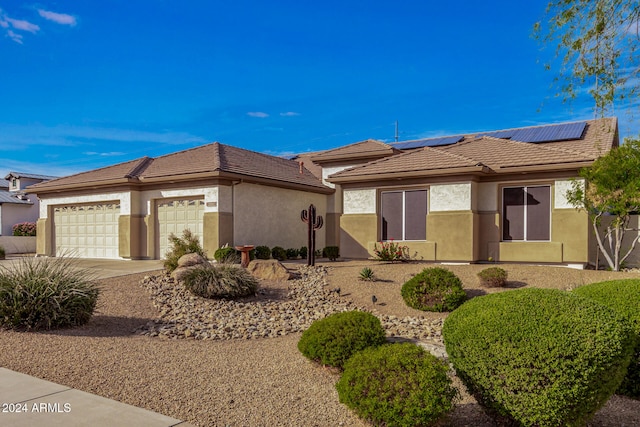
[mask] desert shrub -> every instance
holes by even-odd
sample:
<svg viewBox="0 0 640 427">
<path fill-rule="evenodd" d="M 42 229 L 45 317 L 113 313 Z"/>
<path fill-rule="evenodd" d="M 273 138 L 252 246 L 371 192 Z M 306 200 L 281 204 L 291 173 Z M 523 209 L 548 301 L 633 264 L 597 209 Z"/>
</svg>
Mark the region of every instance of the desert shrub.
<svg viewBox="0 0 640 427">
<path fill-rule="evenodd" d="M 409 250 L 408 246 L 403 246 L 393 241 L 389 241 L 387 242 L 380 242 L 374 244 L 374 253 L 377 260 L 382 261 L 389 261 L 393 262 L 398 261 L 406 261 L 410 260 Z"/>
<path fill-rule="evenodd" d="M 592 299 L 614 310 L 631 322 L 638 339 L 635 350 L 634 355 L 628 368 L 627 374 L 621 385 L 615 393 L 634 398 L 640 398 L 640 280 L 636 279 L 628 279 L 603 282 L 586 285 L 576 288 L 573 293 Z"/>
<path fill-rule="evenodd" d="M 183 281 L 185 287 L 195 295 L 206 298 L 235 298 L 254 295 L 258 287 L 258 281 L 245 269 L 229 264 L 222 264 L 218 265 L 203 265 L 193 269 L 184 276 Z"/>
<path fill-rule="evenodd" d="M 240 255 L 236 249 L 232 247 L 227 246 L 217 249 L 214 253 L 214 259 L 219 263 L 229 263 L 231 264 L 240 262 Z"/>
<path fill-rule="evenodd" d="M 207 258 L 206 252 L 202 247 L 198 238 L 190 230 L 186 229 L 183 232 L 181 238 L 172 233 L 169 235 L 170 247 L 166 254 L 165 253 L 164 267 L 168 272 L 172 272 L 177 268 L 179 259 L 184 255 L 188 253 L 195 253 L 199 254 L 205 258 Z"/>
<path fill-rule="evenodd" d="M 302 259 L 306 259 L 308 255 L 308 248 L 305 246 L 304 246 L 299 249 L 299 254 Z"/>
<path fill-rule="evenodd" d="M 4 247 L 0 246 L 0 259 L 6 259 L 6 253 Z"/>
<path fill-rule="evenodd" d="M 276 246 L 271 249 L 271 257 L 279 261 L 283 261 L 287 259 L 286 250 L 280 246 Z"/>
<path fill-rule="evenodd" d="M 85 324 L 89 321 L 94 311 L 99 294 L 99 288 L 88 269 L 77 268 L 72 258 L 60 257 L 56 258 L 23 258 L 13 266 L 0 268 L 0 324 L 10 327 L 34 330 L 58 328 Z"/>
<path fill-rule="evenodd" d="M 359 279 L 365 281 L 373 281 L 375 280 L 375 276 L 373 270 L 369 267 L 363 267 L 360 272 L 359 275 Z"/>
<path fill-rule="evenodd" d="M 329 260 L 334 261 L 340 256 L 339 251 L 339 247 L 337 246 L 326 246 L 323 250 L 323 256 L 329 259 Z"/>
<path fill-rule="evenodd" d="M 316 258 L 319 258 L 324 257 L 323 251 L 319 249 L 317 251 L 316 249 L 314 253 Z"/>
<path fill-rule="evenodd" d="M 404 343 L 400 344 L 386 344 L 378 347 L 365 349 L 355 354 L 346 362 L 342 376 L 336 386 L 340 401 L 356 412 L 360 417 L 377 425 L 413 427 L 417 425 L 426 426 L 435 423 L 453 408 L 453 399 L 458 395 L 447 374 L 448 365 L 415 344 Z"/>
<path fill-rule="evenodd" d="M 441 312 L 446 311 L 452 311 L 461 305 L 466 299 L 466 294 L 462 287 L 462 283 L 458 277 L 453 273 L 446 269 L 438 267 L 427 268 L 413 277 L 402 286 L 401 294 L 406 304 L 413 308 L 421 310 Z"/>
<path fill-rule="evenodd" d="M 288 249 L 286 249 L 286 255 L 287 259 L 297 259 L 298 255 L 299 255 L 299 251 L 298 249 L 290 248 Z"/>
<path fill-rule="evenodd" d="M 297 347 L 305 357 L 323 364 L 340 368 L 356 352 L 368 347 L 382 345 L 385 341 L 385 332 L 379 319 L 370 313 L 357 311 L 348 311 L 334 314 L 312 323 L 308 329 L 304 331 Z"/>
<path fill-rule="evenodd" d="M 447 352 L 457 374 L 475 397 L 495 414 L 523 426 L 582 426 L 609 398 L 620 384 L 624 376 L 633 350 L 634 338 L 630 325 L 610 309 L 586 298 L 559 290 L 530 288 L 486 295 L 472 299 L 450 314 L 444 322 L 443 334 Z"/>
<path fill-rule="evenodd" d="M 258 259 L 270 259 L 271 257 L 271 249 L 267 246 L 257 246 L 255 249 L 255 257 Z"/>
<path fill-rule="evenodd" d="M 507 272 L 503 269 L 499 267 L 489 267 L 477 273 L 478 278 L 479 276 L 481 286 L 486 287 L 504 287 L 506 284 L 507 276 Z"/>
<path fill-rule="evenodd" d="M 36 232 L 37 228 L 36 223 L 32 222 L 24 222 L 16 224 L 12 227 L 12 232 L 13 236 L 36 236 Z"/>
</svg>

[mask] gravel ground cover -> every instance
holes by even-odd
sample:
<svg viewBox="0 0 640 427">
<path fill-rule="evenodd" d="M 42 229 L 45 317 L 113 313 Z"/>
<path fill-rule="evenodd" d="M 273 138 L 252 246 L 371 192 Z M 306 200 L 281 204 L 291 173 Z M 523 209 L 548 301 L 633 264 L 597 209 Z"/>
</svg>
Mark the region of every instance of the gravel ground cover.
<svg viewBox="0 0 640 427">
<path fill-rule="evenodd" d="M 403 282 L 430 264 L 385 264 L 368 261 L 322 263 L 319 276 L 304 270 L 297 279 L 284 283 L 262 282 L 262 291 L 256 297 L 231 304 L 196 301 L 177 287 L 171 291 L 161 279 L 145 278 L 149 273 L 106 279 L 96 315 L 87 325 L 79 328 L 47 332 L 29 333 L 0 330 L 0 366 L 171 416 L 201 426 L 366 426 L 339 402 L 334 386 L 339 376 L 337 372 L 314 365 L 299 353 L 296 346 L 300 333 L 310 322 L 331 312 L 357 308 L 369 310 L 381 317 L 389 335 L 400 335 L 438 344 L 438 331 L 445 314 L 425 313 L 406 307 L 398 293 Z M 509 273 L 509 288 L 528 286 L 568 289 L 588 283 L 617 278 L 640 277 L 637 272 L 619 273 L 521 265 L 502 265 Z M 591 426 L 640 426 L 640 402 L 615 395 L 592 421 Z M 474 399 L 462 390 L 456 409 L 443 424 L 450 426 L 493 426 Z M 446 266 L 461 278 L 468 293 L 472 296 L 501 291 L 480 289 L 475 274 L 487 265 Z M 358 281 L 358 274 L 363 266 L 370 266 L 379 280 L 372 282 Z M 222 332 L 205 334 L 207 323 L 215 323 Z M 377 303 L 372 304 L 371 295 L 376 295 Z M 249 322 L 250 317 L 261 321 Z"/>
</svg>

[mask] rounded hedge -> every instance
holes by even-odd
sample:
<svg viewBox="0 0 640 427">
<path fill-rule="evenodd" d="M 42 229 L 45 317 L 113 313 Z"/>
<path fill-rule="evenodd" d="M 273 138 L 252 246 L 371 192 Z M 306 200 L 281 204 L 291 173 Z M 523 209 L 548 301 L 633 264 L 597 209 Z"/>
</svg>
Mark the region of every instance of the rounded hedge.
<svg viewBox="0 0 640 427">
<path fill-rule="evenodd" d="M 634 398 L 640 398 L 640 280 L 636 279 L 628 279 L 603 282 L 586 285 L 576 288 L 573 293 L 592 299 L 612 309 L 630 321 L 637 335 L 638 341 L 636 345 L 635 353 L 628 368 L 627 374 L 621 385 L 616 392 Z"/>
<path fill-rule="evenodd" d="M 271 257 L 279 261 L 283 261 L 287 259 L 286 251 L 283 247 L 277 246 L 276 246 L 271 249 Z"/>
<path fill-rule="evenodd" d="M 255 257 L 258 259 L 270 259 L 271 257 L 271 250 L 268 246 L 260 245 L 255 248 Z"/>
<path fill-rule="evenodd" d="M 443 334 L 447 352 L 457 374 L 477 400 L 498 415 L 506 417 L 522 426 L 581 426 L 609 399 L 624 377 L 634 345 L 634 335 L 630 326 L 612 310 L 586 298 L 558 290 L 529 288 L 476 297 L 449 315 L 443 324 Z"/>
<path fill-rule="evenodd" d="M 414 427 L 418 425 L 423 426 L 431 425 L 440 419 L 453 408 L 453 399 L 458 395 L 447 374 L 448 370 L 447 364 L 414 344 L 403 343 L 401 344 L 386 344 L 379 347 L 366 349 L 355 354 L 346 362 L 342 376 L 336 386 L 340 401 L 352 409 L 361 417 L 377 425 Z"/>
<path fill-rule="evenodd" d="M 418 310 L 439 312 L 448 311 L 453 311 L 463 303 L 466 299 L 466 294 L 462 287 L 462 283 L 458 277 L 453 273 L 446 269 L 438 267 L 427 268 L 413 277 L 402 286 L 401 294 L 407 305 Z"/>
<path fill-rule="evenodd" d="M 369 347 L 382 345 L 386 340 L 385 332 L 379 319 L 370 313 L 357 311 L 348 311 L 334 314 L 312 323 L 308 329 L 304 331 L 298 344 L 298 348 L 305 357 L 329 366 L 342 368 L 345 362 L 356 352 Z"/>
<path fill-rule="evenodd" d="M 220 263 L 224 262 L 231 263 L 236 263 L 240 261 L 240 256 L 238 252 L 235 248 L 226 246 L 228 247 L 222 247 L 218 249 L 214 252 L 214 259 Z"/>
<path fill-rule="evenodd" d="M 477 275 L 480 280 L 481 287 L 502 287 L 506 286 L 508 273 L 503 269 L 499 267 L 491 267 L 481 270 Z"/>
</svg>

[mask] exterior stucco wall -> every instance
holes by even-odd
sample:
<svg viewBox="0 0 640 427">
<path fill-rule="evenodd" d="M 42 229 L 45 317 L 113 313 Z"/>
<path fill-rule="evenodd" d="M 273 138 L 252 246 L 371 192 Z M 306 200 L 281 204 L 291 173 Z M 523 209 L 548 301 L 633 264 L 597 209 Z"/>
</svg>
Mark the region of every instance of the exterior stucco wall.
<svg viewBox="0 0 640 427">
<path fill-rule="evenodd" d="M 472 187 L 471 183 L 459 183 L 457 184 L 431 185 L 429 193 L 429 208 L 430 212 L 439 212 L 462 211 L 471 210 L 472 206 Z"/>
<path fill-rule="evenodd" d="M 0 236 L 0 246 L 4 249 L 6 254 L 27 253 L 36 253 L 36 236 Z"/>
<path fill-rule="evenodd" d="M 49 207 L 60 205 L 89 204 L 92 203 L 98 203 L 108 201 L 120 201 L 120 215 L 130 215 L 132 212 L 132 192 L 114 192 L 112 193 L 104 193 L 87 195 L 75 196 L 54 197 L 42 199 L 40 203 L 40 218 L 48 218 L 50 211 Z"/>
<path fill-rule="evenodd" d="M 352 214 L 375 214 L 377 211 L 377 189 L 352 189 L 352 190 L 343 190 L 343 212 L 345 215 Z"/>
<path fill-rule="evenodd" d="M 478 224 L 478 215 L 470 211 L 460 211 L 456 212 L 436 213 L 427 214 L 427 240 L 435 243 L 436 255 L 436 259 L 440 261 L 462 261 L 467 262 L 476 261 L 478 256 L 477 242 L 479 229 Z"/>
<path fill-rule="evenodd" d="M 33 205 L 25 205 L 5 203 L 0 205 L 0 219 L 2 226 L 0 231 L 0 235 L 5 236 L 13 236 L 13 225 L 24 222 L 36 222 L 38 218 L 38 207 Z"/>
<path fill-rule="evenodd" d="M 348 258 L 368 258 L 373 255 L 373 246 L 378 238 L 378 215 L 374 213 L 372 214 L 356 214 L 342 215 L 340 219 L 340 243 L 341 241 L 340 251 L 342 256 Z"/>
<path fill-rule="evenodd" d="M 300 220 L 301 211 L 307 209 L 311 203 L 316 207 L 317 215 L 322 215 L 326 219 L 327 201 L 327 195 L 254 184 L 243 183 L 233 187 L 233 237 L 234 245 L 265 245 L 271 247 L 278 245 L 287 248 L 298 248 L 308 245 L 307 236 L 307 225 Z M 322 228 L 316 231 L 316 248 L 323 248 L 326 244 L 325 234 L 326 224 Z"/>
</svg>

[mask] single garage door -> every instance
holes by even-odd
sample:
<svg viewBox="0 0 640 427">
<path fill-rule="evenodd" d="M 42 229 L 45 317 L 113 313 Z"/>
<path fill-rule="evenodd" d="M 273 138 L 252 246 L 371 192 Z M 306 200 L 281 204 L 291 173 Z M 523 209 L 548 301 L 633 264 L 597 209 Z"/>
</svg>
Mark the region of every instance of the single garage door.
<svg viewBox="0 0 640 427">
<path fill-rule="evenodd" d="M 181 236 L 184 230 L 188 229 L 199 238 L 202 245 L 204 205 L 204 199 L 180 199 L 178 200 L 161 200 L 157 202 L 157 213 L 159 258 L 164 258 L 169 248 L 169 235 L 172 233 L 177 236 Z"/>
<path fill-rule="evenodd" d="M 118 258 L 118 220 L 120 213 L 120 204 L 115 202 L 98 204 L 59 206 L 54 208 L 53 218 L 55 234 L 54 241 L 58 257 L 65 254 L 84 258 Z"/>
</svg>

